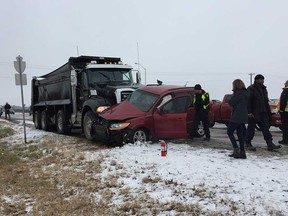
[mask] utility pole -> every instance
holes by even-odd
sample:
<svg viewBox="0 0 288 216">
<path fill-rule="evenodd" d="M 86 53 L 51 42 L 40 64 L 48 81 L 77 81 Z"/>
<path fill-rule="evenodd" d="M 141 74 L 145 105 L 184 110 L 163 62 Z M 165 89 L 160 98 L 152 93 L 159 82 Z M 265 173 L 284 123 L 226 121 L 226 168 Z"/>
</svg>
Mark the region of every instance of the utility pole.
<svg viewBox="0 0 288 216">
<path fill-rule="evenodd" d="M 254 84 L 252 82 L 252 76 L 256 74 L 254 73 L 250 73 L 248 74 L 250 77 L 250 85 Z"/>
<path fill-rule="evenodd" d="M 24 128 L 24 143 L 27 143 L 26 135 L 26 131 L 25 114 L 25 107 L 24 102 L 23 89 L 23 85 L 27 85 L 27 77 L 24 73 L 26 67 L 26 63 L 20 55 L 19 55 L 16 57 L 17 61 L 14 61 L 14 66 L 15 70 L 20 74 L 15 74 L 15 79 L 16 85 L 20 85 L 21 89 L 22 107 L 23 122 Z"/>
</svg>

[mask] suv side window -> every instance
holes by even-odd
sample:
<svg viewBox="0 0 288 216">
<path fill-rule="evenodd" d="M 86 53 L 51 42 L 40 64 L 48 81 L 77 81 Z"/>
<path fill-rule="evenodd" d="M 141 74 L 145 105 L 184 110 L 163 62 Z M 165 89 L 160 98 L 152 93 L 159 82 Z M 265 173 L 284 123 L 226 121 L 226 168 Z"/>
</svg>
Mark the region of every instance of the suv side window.
<svg viewBox="0 0 288 216">
<path fill-rule="evenodd" d="M 171 99 L 172 99 L 172 95 L 170 94 L 166 95 L 165 95 L 162 99 L 158 106 L 156 107 L 159 108 L 160 107 L 165 103 Z"/>
<path fill-rule="evenodd" d="M 169 114 L 176 113 L 186 113 L 188 109 L 188 108 L 191 104 L 191 97 L 186 96 L 184 97 L 179 97 L 175 99 L 172 100 L 165 105 L 163 107 L 163 113 Z"/>
<path fill-rule="evenodd" d="M 189 95 L 191 98 L 191 102 L 188 107 L 190 106 L 193 107 L 193 101 L 195 96 L 195 92 L 193 91 L 182 91 L 184 92 L 179 92 L 175 93 L 175 97 L 184 96 L 185 96 Z"/>
</svg>

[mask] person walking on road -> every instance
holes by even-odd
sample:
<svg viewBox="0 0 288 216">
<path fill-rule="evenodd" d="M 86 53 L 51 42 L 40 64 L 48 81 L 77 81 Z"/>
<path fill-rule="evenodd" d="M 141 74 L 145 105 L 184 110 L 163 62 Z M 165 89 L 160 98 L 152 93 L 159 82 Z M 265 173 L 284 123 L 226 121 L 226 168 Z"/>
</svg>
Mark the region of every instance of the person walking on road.
<svg viewBox="0 0 288 216">
<path fill-rule="evenodd" d="M 251 142 L 254 136 L 255 132 L 256 125 L 257 123 L 261 130 L 267 145 L 267 150 L 270 151 L 281 148 L 281 145 L 277 145 L 272 142 L 272 135 L 269 130 L 271 118 L 271 112 L 270 107 L 268 101 L 268 92 L 266 87 L 264 84 L 264 75 L 259 74 L 254 77 L 254 84 L 248 87 L 247 92 L 248 90 L 248 124 L 246 140 L 246 148 L 249 150 L 256 151 L 256 149 Z"/>
<path fill-rule="evenodd" d="M 278 143 L 281 144 L 288 145 L 288 80 L 287 80 L 284 85 L 286 86 L 284 87 L 280 97 L 280 103 L 279 110 L 281 119 L 282 129 L 282 140 Z"/>
<path fill-rule="evenodd" d="M 201 86 L 200 84 L 196 84 L 194 88 L 195 92 L 195 96 L 194 98 L 193 105 L 195 109 L 195 114 L 191 132 L 190 135 L 190 137 L 192 140 L 195 135 L 201 120 L 204 129 L 205 135 L 204 141 L 210 141 L 209 119 L 210 102 L 209 93 L 204 91 Z"/>
<path fill-rule="evenodd" d="M 11 107 L 9 103 L 7 101 L 4 107 L 5 111 L 5 119 L 7 119 L 7 115 L 8 116 L 10 120 L 10 111 Z"/>
<path fill-rule="evenodd" d="M 231 142 L 233 149 L 233 153 L 228 156 L 236 158 L 246 159 L 245 144 L 245 135 L 246 127 L 245 125 L 248 121 L 248 112 L 247 108 L 248 102 L 248 94 L 245 85 L 242 80 L 238 79 L 237 79 L 232 82 L 233 89 L 233 94 L 229 102 L 228 102 L 232 107 L 232 113 L 230 121 L 228 124 L 227 134 Z M 234 134 L 235 129 L 237 132 L 237 136 L 239 141 L 240 147 L 240 152 Z"/>
</svg>

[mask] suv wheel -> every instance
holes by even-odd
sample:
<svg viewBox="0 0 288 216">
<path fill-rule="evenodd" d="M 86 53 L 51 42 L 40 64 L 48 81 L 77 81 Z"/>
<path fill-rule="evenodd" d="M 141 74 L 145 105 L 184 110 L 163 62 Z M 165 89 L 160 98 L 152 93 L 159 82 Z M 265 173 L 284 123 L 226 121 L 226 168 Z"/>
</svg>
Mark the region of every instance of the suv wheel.
<svg viewBox="0 0 288 216">
<path fill-rule="evenodd" d="M 204 128 L 202 122 L 200 122 L 200 125 L 199 123 L 198 128 L 195 135 L 197 137 L 203 137 L 205 135 Z"/>
<path fill-rule="evenodd" d="M 150 140 L 149 135 L 149 133 L 142 129 L 137 129 L 139 130 L 135 130 L 134 133 L 133 131 L 130 137 L 129 141 L 133 144 L 137 142 L 142 142 L 140 143 L 146 142 Z"/>
</svg>

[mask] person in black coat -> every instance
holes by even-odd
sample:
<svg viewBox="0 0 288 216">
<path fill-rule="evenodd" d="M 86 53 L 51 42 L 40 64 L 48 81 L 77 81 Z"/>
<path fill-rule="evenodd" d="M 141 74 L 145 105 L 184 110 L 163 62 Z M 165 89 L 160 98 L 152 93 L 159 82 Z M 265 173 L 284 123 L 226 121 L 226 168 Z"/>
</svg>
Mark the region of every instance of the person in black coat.
<svg viewBox="0 0 288 216">
<path fill-rule="evenodd" d="M 281 118 L 282 130 L 282 140 L 278 142 L 281 144 L 288 145 L 288 80 L 287 80 L 284 85 L 286 86 L 284 87 L 280 97 L 280 103 L 279 110 Z"/>
<path fill-rule="evenodd" d="M 267 144 L 267 149 L 269 152 L 282 147 L 279 145 L 275 145 L 272 141 L 272 135 L 269 130 L 271 119 L 271 110 L 268 101 L 269 101 L 268 96 L 267 88 L 264 84 L 264 75 L 259 74 L 254 77 L 254 84 L 248 87 L 248 123 L 246 141 L 246 148 L 249 150 L 256 151 L 256 149 L 251 143 L 255 133 L 256 123 L 260 128 Z"/>
<path fill-rule="evenodd" d="M 6 120 L 8 116 L 10 120 L 10 111 L 11 107 L 9 103 L 7 101 L 4 107 L 5 111 L 5 118 Z"/>
<path fill-rule="evenodd" d="M 242 80 L 238 79 L 237 79 L 232 82 L 233 88 L 233 94 L 229 102 L 228 102 L 232 107 L 232 113 L 230 121 L 228 124 L 227 134 L 231 142 L 233 149 L 233 153 L 229 155 L 230 157 L 246 159 L 245 144 L 244 145 L 245 139 L 245 135 L 246 127 L 245 125 L 248 121 L 248 112 L 247 108 L 248 100 L 248 94 L 245 85 Z M 240 147 L 240 152 L 234 134 L 235 129 L 237 132 L 237 136 L 239 141 Z"/>
</svg>

